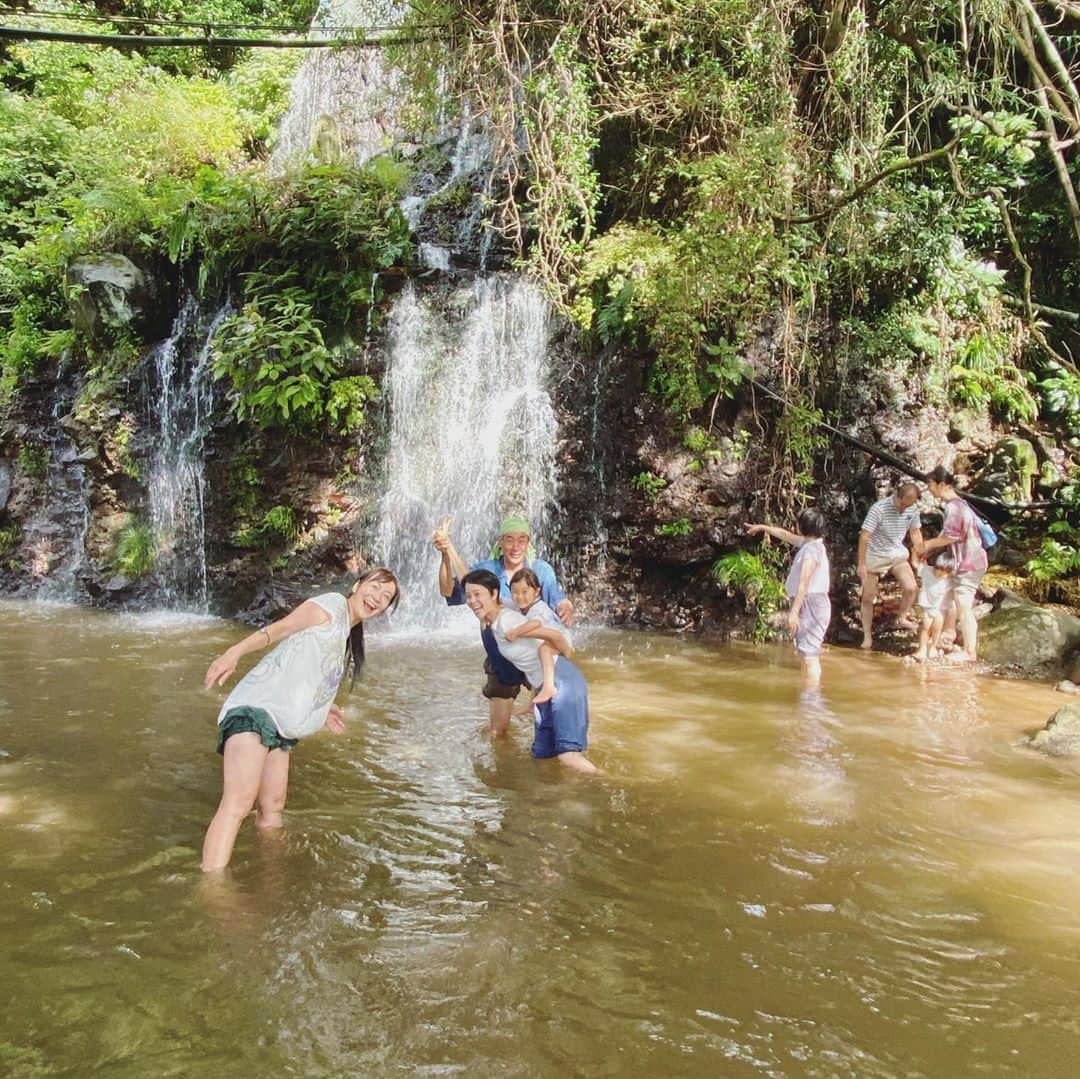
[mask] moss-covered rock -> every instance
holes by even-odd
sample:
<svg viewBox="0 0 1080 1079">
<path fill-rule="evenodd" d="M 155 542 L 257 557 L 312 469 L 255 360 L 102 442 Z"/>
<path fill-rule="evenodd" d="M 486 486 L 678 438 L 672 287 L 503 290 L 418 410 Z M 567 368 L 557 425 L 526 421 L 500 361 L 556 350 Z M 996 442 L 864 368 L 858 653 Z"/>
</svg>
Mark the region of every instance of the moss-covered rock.
<svg viewBox="0 0 1080 1079">
<path fill-rule="evenodd" d="M 1080 646 L 1080 619 L 1061 611 L 1024 602 L 1000 606 L 980 622 L 979 642 L 979 658 L 988 664 L 1033 676 L 1061 670 Z"/>
</svg>

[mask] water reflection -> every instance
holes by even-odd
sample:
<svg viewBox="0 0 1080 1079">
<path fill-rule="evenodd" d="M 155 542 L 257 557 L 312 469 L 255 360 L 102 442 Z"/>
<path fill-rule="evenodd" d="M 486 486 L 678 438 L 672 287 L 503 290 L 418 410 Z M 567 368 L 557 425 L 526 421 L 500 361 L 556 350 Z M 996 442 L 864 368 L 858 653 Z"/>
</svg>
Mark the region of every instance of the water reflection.
<svg viewBox="0 0 1080 1079">
<path fill-rule="evenodd" d="M 1060 1059 L 1080 1048 L 1076 969 L 1080 960 L 1080 806 L 1072 767 L 1016 750 L 1020 731 L 1040 724 L 1058 702 L 1050 690 L 953 671 L 910 672 L 889 658 L 828 653 L 820 693 L 801 695 L 797 661 L 785 649 L 709 648 L 666 638 L 595 632 L 583 635 L 582 664 L 591 685 L 593 753 L 610 778 L 582 784 L 528 757 L 528 722 L 500 744 L 487 740 L 473 635 L 414 639 L 372 634 L 369 675 L 346 707 L 347 734 L 310 739 L 296 750 L 285 832 L 269 837 L 243 832 L 230 873 L 210 881 L 197 871 L 197 848 L 220 789 L 213 739 L 217 697 L 198 688 L 207 661 L 240 632 L 225 623 L 118 619 L 93 612 L 6 605 L 0 631 L 0 832 L 2 977 L 10 993 L 0 1058 L 62 1072 L 217 1074 L 709 1075 L 764 1074 L 1061 1074 Z"/>
</svg>

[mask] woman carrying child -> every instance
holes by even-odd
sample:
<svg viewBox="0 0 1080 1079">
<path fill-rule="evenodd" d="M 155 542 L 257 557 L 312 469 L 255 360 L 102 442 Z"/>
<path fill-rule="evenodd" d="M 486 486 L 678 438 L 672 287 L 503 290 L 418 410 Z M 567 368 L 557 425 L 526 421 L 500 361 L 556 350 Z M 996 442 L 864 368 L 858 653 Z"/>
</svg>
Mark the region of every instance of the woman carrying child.
<svg viewBox="0 0 1080 1079">
<path fill-rule="evenodd" d="M 791 603 L 788 618 L 788 627 L 794 638 L 796 648 L 802 660 L 805 682 L 808 687 L 816 687 L 820 681 L 820 655 L 831 617 L 829 560 L 822 537 L 825 525 L 824 515 L 818 509 L 808 508 L 801 512 L 797 520 L 799 532 L 794 533 L 778 526 L 760 523 L 749 523 L 744 526 L 750 535 L 764 533 L 798 548 L 784 586 Z"/>
<path fill-rule="evenodd" d="M 272 645 L 277 646 L 240 680 L 222 705 L 218 718 L 218 751 L 223 757 L 223 794 L 203 841 L 202 870 L 220 870 L 228 865 L 239 829 L 255 805 L 257 829 L 281 828 L 288 783 L 289 753 L 298 740 L 324 728 L 336 734 L 344 733 L 343 711 L 332 703 L 347 669 L 351 668 L 353 683 L 364 663 L 363 622 L 396 607 L 401 594 L 395 577 L 387 568 L 373 568 L 360 575 L 347 597 L 337 593 L 322 594 L 302 603 L 287 616 L 255 632 L 229 648 L 210 665 L 204 680 L 205 687 L 222 684 L 233 674 L 241 657 Z"/>
<path fill-rule="evenodd" d="M 602 773 L 585 756 L 589 715 L 587 684 L 581 672 L 562 654 L 569 646 L 563 632 L 544 625 L 525 633 L 524 629 L 529 621 L 523 613 L 501 603 L 499 579 L 488 570 L 479 569 L 468 572 L 462 579 L 466 603 L 484 628 L 491 628 L 499 653 L 522 672 L 532 686 L 543 686 L 544 678 L 539 652 L 543 640 L 560 654 L 554 660 L 553 692 L 551 697 L 535 705 L 535 730 L 531 754 L 537 758 L 557 757 L 561 764 L 577 772 L 594 775 Z M 523 631 L 510 641 L 508 634 L 515 630 Z"/>
</svg>

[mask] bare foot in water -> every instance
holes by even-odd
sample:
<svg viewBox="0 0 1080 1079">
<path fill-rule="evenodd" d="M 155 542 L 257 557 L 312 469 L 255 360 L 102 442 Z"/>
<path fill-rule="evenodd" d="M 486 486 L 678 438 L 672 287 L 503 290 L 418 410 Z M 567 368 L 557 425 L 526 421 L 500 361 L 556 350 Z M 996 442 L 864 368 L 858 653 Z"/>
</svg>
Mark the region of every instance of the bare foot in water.
<svg viewBox="0 0 1080 1079">
<path fill-rule="evenodd" d="M 928 657 L 927 649 L 923 648 L 917 649 L 912 658 L 919 663 L 925 662 Z"/>
<path fill-rule="evenodd" d="M 870 650 L 872 647 L 872 639 L 864 637 L 863 641 L 859 646 L 861 650 Z"/>
<path fill-rule="evenodd" d="M 910 631 L 914 631 L 919 629 L 919 625 L 910 618 L 905 616 L 905 617 L 896 619 L 896 628 Z"/>
</svg>

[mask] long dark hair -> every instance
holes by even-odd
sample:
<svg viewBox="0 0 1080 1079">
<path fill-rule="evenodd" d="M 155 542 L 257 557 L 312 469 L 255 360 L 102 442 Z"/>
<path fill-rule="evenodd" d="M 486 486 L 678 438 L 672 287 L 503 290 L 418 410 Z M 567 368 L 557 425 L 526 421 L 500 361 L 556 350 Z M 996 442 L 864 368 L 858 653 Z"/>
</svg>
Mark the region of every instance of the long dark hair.
<svg viewBox="0 0 1080 1079">
<path fill-rule="evenodd" d="M 351 629 L 345 646 L 345 674 L 350 675 L 350 691 L 354 686 L 357 678 L 361 672 L 365 661 L 364 622 L 360 619 Z M 387 613 L 394 611 L 397 607 L 401 596 L 400 586 L 393 572 L 384 567 L 374 567 L 365 571 L 355 580 L 350 588 L 349 595 L 353 593 L 358 586 L 367 580 L 394 584 L 395 594 L 387 609 Z"/>
</svg>

